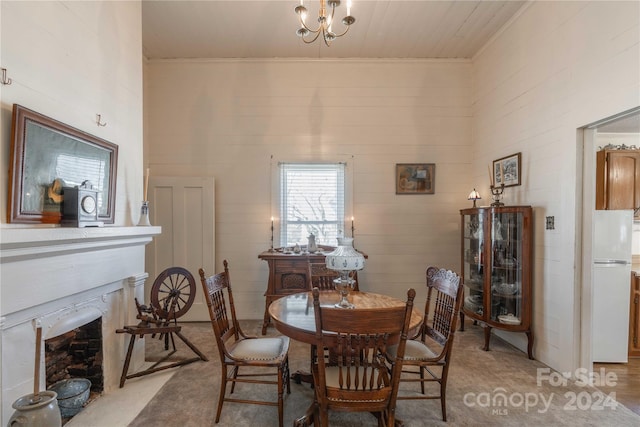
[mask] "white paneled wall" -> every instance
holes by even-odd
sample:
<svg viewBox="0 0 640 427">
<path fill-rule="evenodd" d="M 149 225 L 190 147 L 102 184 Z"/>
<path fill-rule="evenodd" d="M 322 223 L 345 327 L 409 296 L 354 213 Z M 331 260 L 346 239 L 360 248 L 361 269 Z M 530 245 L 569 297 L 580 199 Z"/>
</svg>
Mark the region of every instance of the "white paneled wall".
<svg viewBox="0 0 640 427">
<path fill-rule="evenodd" d="M 142 195 L 142 100 L 141 7 L 139 2 L 83 1 L 12 2 L 1 2 L 2 63 L 13 83 L 2 87 L 0 94 L 2 120 L 0 126 L 2 151 L 1 170 L 8 171 L 12 104 L 17 103 L 69 125 L 117 144 L 119 149 L 115 220 L 115 225 L 129 225 L 137 223 Z M 6 222 L 6 197 L 0 197 L 0 210 L 3 226 Z M 8 188 L 8 173 L 1 173 L 0 186 L 3 192 Z M 107 126 L 101 127 L 96 124 L 96 114 L 100 114 Z"/>
<path fill-rule="evenodd" d="M 459 270 L 459 209 L 470 206 L 466 198 L 471 188 L 469 169 L 473 161 L 471 150 L 472 127 L 470 102 L 471 64 L 465 61 L 297 60 L 213 60 L 209 61 L 151 61 L 145 67 L 145 145 L 152 174 L 175 175 L 210 175 L 216 178 L 216 267 L 220 270 L 223 258 L 229 260 L 237 308 L 241 318 L 262 319 L 268 271 L 266 263 L 256 257 L 270 246 L 270 217 L 279 215 L 271 210 L 270 164 L 276 161 L 346 159 L 354 177 L 353 215 L 355 219 L 355 246 L 370 255 L 367 265 L 360 275 L 363 289 L 390 294 L 403 298 L 408 287 L 414 287 L 424 295 L 426 266 L 431 263 Z M 436 163 L 435 195 L 395 195 L 395 163 Z"/>
<path fill-rule="evenodd" d="M 117 250 L 96 253 L 86 250 L 78 256 L 71 256 L 71 250 L 57 248 L 64 245 L 78 247 L 83 239 L 96 241 L 95 234 L 141 233 L 132 227 L 117 227 L 84 231 L 65 229 L 52 225 L 35 226 L 22 224 L 7 224 L 6 216 L 12 105 L 17 103 L 79 129 L 115 143 L 119 146 L 115 218 L 115 227 L 137 223 L 142 195 L 143 157 L 141 22 L 141 5 L 139 1 L 116 2 L 112 1 L 0 1 L 1 66 L 6 69 L 13 84 L 0 87 L 0 234 L 3 258 L 0 291 L 0 344 L 2 381 L 0 419 L 4 426 L 13 412 L 10 404 L 33 388 L 34 325 L 24 313 L 37 318 L 60 307 L 73 306 L 95 297 L 109 302 L 108 327 L 112 335 L 116 325 L 122 326 L 126 312 L 136 310 L 133 301 L 116 296 L 133 288 L 122 279 L 131 276 L 144 278 L 144 246 L 150 239 L 139 242 L 136 249 L 122 249 L 128 245 L 134 246 L 131 239 Z M 124 336 L 109 335 L 105 360 L 105 376 L 112 374 L 105 387 L 106 393 L 116 387 L 124 356 Z M 21 252 L 17 263 L 10 264 L 5 258 L 26 248 L 40 248 L 39 240 L 55 247 L 65 256 L 44 249 L 32 258 Z M 105 127 L 96 126 L 96 114 L 101 114 Z M 113 251 L 127 258 L 125 262 L 118 262 Z M 140 361 L 144 356 L 142 346 L 136 349 Z M 107 296 L 104 283 L 114 293 Z M 44 260 L 46 253 L 50 254 L 49 261 Z M 85 271 L 93 272 L 89 278 Z M 30 287 L 23 286 L 26 279 Z"/>
<path fill-rule="evenodd" d="M 507 204 L 524 203 L 534 205 L 535 238 L 534 305 L 535 357 L 559 370 L 570 371 L 577 367 L 580 335 L 580 291 L 578 246 L 580 230 L 575 227 L 582 213 L 581 199 L 582 187 L 580 166 L 582 159 L 576 129 L 598 120 L 640 105 L 639 2 L 534 2 L 476 57 L 473 64 L 474 144 L 475 149 L 474 184 L 484 195 L 488 190 L 487 165 L 491 160 L 522 151 L 523 185 L 505 190 Z M 526 348 L 523 333 L 507 337 L 521 348 Z M 544 230 L 545 216 L 555 216 L 555 230 Z"/>
</svg>

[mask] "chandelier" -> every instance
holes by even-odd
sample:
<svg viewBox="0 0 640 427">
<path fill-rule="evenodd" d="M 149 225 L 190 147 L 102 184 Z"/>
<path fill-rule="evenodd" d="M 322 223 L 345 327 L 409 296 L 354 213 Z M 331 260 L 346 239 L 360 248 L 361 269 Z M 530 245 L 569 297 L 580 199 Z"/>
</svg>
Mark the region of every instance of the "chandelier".
<svg viewBox="0 0 640 427">
<path fill-rule="evenodd" d="M 342 23 L 346 27 L 342 33 L 338 34 L 332 30 L 332 26 L 334 18 L 335 9 L 340 5 L 341 0 L 320 0 L 320 8 L 318 14 L 318 27 L 314 30 L 308 27 L 306 23 L 307 9 L 303 4 L 303 0 L 300 0 L 300 4 L 294 9 L 298 15 L 300 24 L 300 28 L 295 33 L 301 37 L 304 42 L 308 44 L 315 42 L 321 34 L 325 44 L 329 47 L 333 40 L 346 34 L 351 26 L 355 21 L 354 17 L 350 15 L 351 4 L 351 0 L 347 0 L 347 10 L 346 16 L 342 19 Z M 330 14 L 327 10 L 327 4 L 330 9 Z M 308 35 L 312 39 L 306 38 Z"/>
</svg>

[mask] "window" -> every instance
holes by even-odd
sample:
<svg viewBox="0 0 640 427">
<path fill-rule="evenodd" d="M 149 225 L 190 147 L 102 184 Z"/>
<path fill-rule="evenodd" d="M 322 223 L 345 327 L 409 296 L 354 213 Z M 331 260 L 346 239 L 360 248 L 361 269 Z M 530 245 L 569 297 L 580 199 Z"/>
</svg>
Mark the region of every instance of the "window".
<svg viewBox="0 0 640 427">
<path fill-rule="evenodd" d="M 345 163 L 279 163 L 280 214 L 280 246 L 292 246 L 296 244 L 306 244 L 308 236 L 313 233 L 316 237 L 316 244 L 335 246 L 337 242 L 336 237 L 344 235 L 345 191 Z"/>
</svg>

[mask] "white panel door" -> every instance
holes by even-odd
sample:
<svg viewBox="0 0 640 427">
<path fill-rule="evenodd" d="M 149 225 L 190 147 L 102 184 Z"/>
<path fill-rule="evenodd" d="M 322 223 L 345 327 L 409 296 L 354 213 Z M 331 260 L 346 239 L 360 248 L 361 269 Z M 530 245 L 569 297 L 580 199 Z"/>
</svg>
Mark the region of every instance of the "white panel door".
<svg viewBox="0 0 640 427">
<path fill-rule="evenodd" d="M 154 280 L 166 268 L 176 266 L 185 268 L 193 274 L 196 284 L 196 298 L 193 305 L 186 314 L 179 318 L 179 321 L 208 321 L 209 317 L 198 273 L 199 268 L 203 268 L 207 274 L 213 274 L 215 265 L 214 181 L 213 177 L 157 177 L 149 177 L 149 214 L 151 225 L 162 227 L 162 233 L 147 246 L 146 257 L 146 265 L 149 277 L 145 286 L 145 301 L 150 301 L 150 290 Z"/>
</svg>

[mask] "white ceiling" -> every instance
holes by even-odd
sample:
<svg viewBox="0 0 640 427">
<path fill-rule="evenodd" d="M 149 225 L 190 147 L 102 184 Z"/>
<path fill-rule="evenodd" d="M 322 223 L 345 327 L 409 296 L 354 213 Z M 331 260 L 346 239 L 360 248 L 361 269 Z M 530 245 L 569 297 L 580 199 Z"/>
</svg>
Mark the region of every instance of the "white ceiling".
<svg viewBox="0 0 640 427">
<path fill-rule="evenodd" d="M 296 0 L 208 0 L 202 1 L 180 0 L 144 0 L 142 5 L 143 53 L 148 59 L 189 58 L 472 58 L 503 25 L 524 5 L 526 1 L 482 1 L 460 0 L 453 1 L 417 0 L 353 0 L 351 13 L 356 19 L 348 34 L 335 40 L 329 48 L 319 40 L 310 45 L 305 44 L 295 33 L 299 25 L 294 8 L 300 3 Z M 308 25 L 316 22 L 319 0 L 303 0 L 309 12 Z M 336 10 L 336 22 L 341 21 L 346 12 L 346 0 Z M 341 23 L 333 28 L 337 32 L 343 27 Z"/>
<path fill-rule="evenodd" d="M 636 108 L 633 111 L 626 113 L 619 117 L 612 120 L 609 120 L 604 123 L 597 126 L 597 131 L 601 133 L 640 133 L 640 109 Z"/>
</svg>

